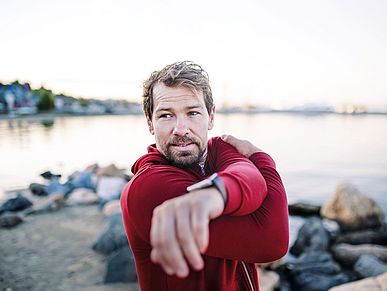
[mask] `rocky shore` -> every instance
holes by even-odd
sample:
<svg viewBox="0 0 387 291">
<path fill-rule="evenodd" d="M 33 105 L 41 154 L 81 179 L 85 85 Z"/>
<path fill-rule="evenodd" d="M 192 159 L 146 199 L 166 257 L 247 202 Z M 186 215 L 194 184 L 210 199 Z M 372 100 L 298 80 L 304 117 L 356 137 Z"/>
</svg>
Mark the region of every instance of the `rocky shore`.
<svg viewBox="0 0 387 291">
<path fill-rule="evenodd" d="M 47 181 L 43 184 L 32 183 L 28 189 L 9 194 L 7 200 L 0 202 L 0 290 L 139 290 L 133 258 L 128 245 L 122 223 L 119 202 L 119 194 L 126 183 L 131 177 L 113 165 L 102 167 L 91 165 L 82 171 L 74 173 L 63 181 L 62 177 L 49 171 L 41 174 Z M 261 290 L 304 291 L 387 290 L 387 230 L 383 210 L 376 202 L 358 191 L 354 186 L 348 184 L 338 185 L 337 191 L 322 206 L 300 203 L 289 205 L 289 214 L 303 218 L 304 223 L 300 228 L 287 256 L 276 262 L 259 266 Z"/>
</svg>

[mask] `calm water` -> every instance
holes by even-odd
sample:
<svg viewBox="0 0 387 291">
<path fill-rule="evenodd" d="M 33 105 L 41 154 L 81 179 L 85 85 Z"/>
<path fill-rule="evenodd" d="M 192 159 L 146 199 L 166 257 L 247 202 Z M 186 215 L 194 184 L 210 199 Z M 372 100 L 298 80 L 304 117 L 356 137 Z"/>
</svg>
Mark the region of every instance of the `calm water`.
<svg viewBox="0 0 387 291">
<path fill-rule="evenodd" d="M 228 133 L 250 140 L 270 154 L 275 160 L 282 177 L 291 202 L 302 200 L 319 203 L 325 201 L 334 191 L 339 182 L 350 182 L 358 186 L 363 192 L 379 201 L 387 211 L 387 116 L 374 116 L 370 115 L 356 116 L 324 115 L 313 116 L 286 114 L 241 115 L 217 115 L 215 123 L 215 127 L 209 134 L 216 135 Z M 0 120 L 0 188 L 7 189 L 27 186 L 31 182 L 40 182 L 39 173 L 50 170 L 67 175 L 76 170 L 80 170 L 92 163 L 98 163 L 102 166 L 114 163 L 120 167 L 129 169 L 132 163 L 145 152 L 146 146 L 153 142 L 153 137 L 148 132 L 143 116 L 98 116 L 94 117 L 60 117 L 55 119 L 52 126 L 46 127 L 38 119 L 22 119 Z"/>
</svg>

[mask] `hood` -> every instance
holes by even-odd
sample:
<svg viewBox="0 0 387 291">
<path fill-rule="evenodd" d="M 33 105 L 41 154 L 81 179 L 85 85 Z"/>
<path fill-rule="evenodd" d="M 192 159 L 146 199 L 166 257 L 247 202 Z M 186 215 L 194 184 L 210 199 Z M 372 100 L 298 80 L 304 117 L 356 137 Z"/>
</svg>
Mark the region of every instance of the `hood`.
<svg viewBox="0 0 387 291">
<path fill-rule="evenodd" d="M 168 160 L 158 151 L 155 144 L 151 144 L 147 149 L 148 153 L 140 157 L 133 165 L 131 169 L 132 173 L 136 174 L 140 169 L 149 165 L 161 164 L 165 164 L 165 165 L 169 164 Z"/>
</svg>

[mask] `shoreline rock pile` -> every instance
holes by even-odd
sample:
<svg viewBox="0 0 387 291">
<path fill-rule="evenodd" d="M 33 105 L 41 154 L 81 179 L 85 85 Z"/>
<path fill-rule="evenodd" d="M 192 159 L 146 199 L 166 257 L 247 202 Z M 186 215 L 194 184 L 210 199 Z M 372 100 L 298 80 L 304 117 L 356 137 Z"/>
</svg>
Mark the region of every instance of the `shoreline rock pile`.
<svg viewBox="0 0 387 291">
<path fill-rule="evenodd" d="M 351 184 L 343 184 L 338 186 L 336 192 L 322 207 L 299 203 L 289 206 L 290 215 L 300 215 L 305 217 L 305 222 L 299 230 L 297 237 L 290 249 L 288 256 L 271 268 L 280 274 L 281 281 L 277 290 L 318 291 L 325 291 L 364 290 L 364 284 L 369 284 L 378 288 L 372 290 L 387 290 L 387 231 L 384 212 L 380 206 L 372 199 L 361 193 Z"/>
</svg>

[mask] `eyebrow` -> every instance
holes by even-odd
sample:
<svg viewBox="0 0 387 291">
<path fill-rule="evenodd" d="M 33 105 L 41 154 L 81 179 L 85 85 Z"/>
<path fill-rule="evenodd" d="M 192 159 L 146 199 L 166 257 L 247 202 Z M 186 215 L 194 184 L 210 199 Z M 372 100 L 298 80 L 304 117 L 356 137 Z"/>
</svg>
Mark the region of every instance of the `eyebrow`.
<svg viewBox="0 0 387 291">
<path fill-rule="evenodd" d="M 185 107 L 185 109 L 191 110 L 194 109 L 199 109 L 197 108 L 201 109 L 204 107 L 199 104 L 195 105 Z M 155 112 L 156 113 L 163 111 L 172 111 L 172 108 L 170 107 L 160 107 L 162 108 L 158 108 Z"/>
</svg>

